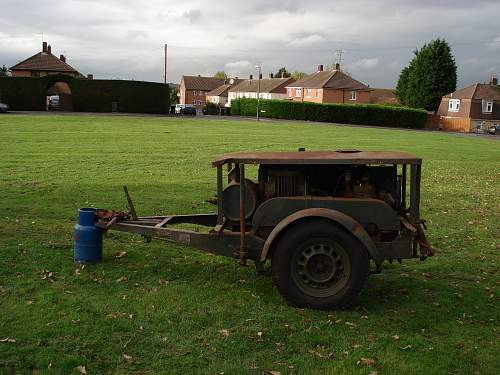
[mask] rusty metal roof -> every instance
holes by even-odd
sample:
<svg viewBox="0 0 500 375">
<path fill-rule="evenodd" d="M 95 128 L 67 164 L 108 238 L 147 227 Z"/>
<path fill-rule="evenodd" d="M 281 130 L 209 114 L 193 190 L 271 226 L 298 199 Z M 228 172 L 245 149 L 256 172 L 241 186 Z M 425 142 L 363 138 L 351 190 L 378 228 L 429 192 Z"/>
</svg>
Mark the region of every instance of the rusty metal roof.
<svg viewBox="0 0 500 375">
<path fill-rule="evenodd" d="M 373 151 L 364 151 L 339 150 L 335 151 L 315 151 L 293 152 L 263 152 L 249 153 L 245 152 L 237 153 L 231 153 L 220 156 L 212 162 L 213 167 L 229 163 L 260 164 L 316 165 L 321 164 L 399 164 L 403 163 L 412 164 L 421 164 L 421 158 L 409 153 L 403 152 Z"/>
</svg>

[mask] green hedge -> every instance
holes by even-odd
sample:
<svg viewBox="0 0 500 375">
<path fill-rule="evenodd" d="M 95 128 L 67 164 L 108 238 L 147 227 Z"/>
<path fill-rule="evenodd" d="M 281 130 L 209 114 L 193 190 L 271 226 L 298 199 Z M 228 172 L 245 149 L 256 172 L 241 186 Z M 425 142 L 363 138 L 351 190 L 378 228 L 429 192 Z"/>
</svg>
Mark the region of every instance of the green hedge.
<svg viewBox="0 0 500 375">
<path fill-rule="evenodd" d="M 168 86 L 163 84 L 139 81 L 115 80 L 99 80 L 77 79 L 64 75 L 50 75 L 41 78 L 7 77 L 0 77 L 0 101 L 5 102 L 14 110 L 45 110 L 46 92 L 55 82 L 66 82 L 70 87 L 74 111 L 91 112 L 111 112 L 113 102 L 117 103 L 118 112 L 139 113 L 168 113 L 170 108 L 170 98 Z"/>
<path fill-rule="evenodd" d="M 281 100 L 264 100 L 260 99 L 261 117 L 338 123 L 408 128 L 424 128 L 427 120 L 427 112 L 424 110 L 401 107 L 371 104 L 323 104 L 307 102 L 297 102 Z M 244 98 L 231 101 L 231 115 L 256 116 L 257 99 L 252 99 Z"/>
</svg>

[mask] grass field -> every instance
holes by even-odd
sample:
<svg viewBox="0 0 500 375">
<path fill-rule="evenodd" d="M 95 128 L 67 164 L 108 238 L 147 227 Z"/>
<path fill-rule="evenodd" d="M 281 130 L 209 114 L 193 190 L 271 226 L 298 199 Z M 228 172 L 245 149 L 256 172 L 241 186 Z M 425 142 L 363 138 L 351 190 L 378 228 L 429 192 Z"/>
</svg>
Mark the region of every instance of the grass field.
<svg viewBox="0 0 500 375">
<path fill-rule="evenodd" d="M 169 373 L 238 374 L 286 373 L 310 374 L 497 374 L 500 363 L 498 292 L 499 283 L 498 256 L 500 249 L 500 144 L 497 140 L 440 133 L 293 123 L 134 117 L 43 116 L 1 115 L 0 120 L 0 247 L 0 374 L 26 373 L 149 374 Z M 89 206 L 125 209 L 121 185 L 127 184 L 140 214 L 213 212 L 213 206 L 203 202 L 215 193 L 215 172 L 209 162 L 221 153 L 243 150 L 294 150 L 301 146 L 311 149 L 357 148 L 367 150 L 398 150 L 414 152 L 423 158 L 422 216 L 428 219 L 428 240 L 439 250 L 436 256 L 423 262 L 417 260 L 385 266 L 382 274 L 373 276 L 353 309 L 327 312 L 295 309 L 286 305 L 271 284 L 270 275 L 256 276 L 253 267 L 241 268 L 233 261 L 162 242 L 143 243 L 140 237 L 112 232 L 104 241 L 104 263 L 82 267 L 72 262 L 72 232 L 78 207 Z"/>
</svg>

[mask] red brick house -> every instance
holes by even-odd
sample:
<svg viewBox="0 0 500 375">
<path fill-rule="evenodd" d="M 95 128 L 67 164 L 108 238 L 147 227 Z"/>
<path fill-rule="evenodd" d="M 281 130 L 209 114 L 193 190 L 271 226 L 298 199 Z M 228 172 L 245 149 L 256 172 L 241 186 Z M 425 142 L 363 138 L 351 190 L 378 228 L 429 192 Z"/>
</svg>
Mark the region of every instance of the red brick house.
<svg viewBox="0 0 500 375">
<path fill-rule="evenodd" d="M 444 130 L 467 132 L 487 131 L 491 126 L 500 124 L 500 88 L 496 77 L 492 77 L 490 83 L 477 83 L 443 96 L 437 114 L 440 115 L 440 128 Z"/>
<path fill-rule="evenodd" d="M 52 54 L 51 46 L 46 44 L 48 42 L 43 42 L 42 47 L 42 51 L 17 64 L 10 68 L 13 77 L 41 77 L 52 74 L 65 74 L 77 78 L 82 78 L 84 76 L 66 62 L 66 57 L 61 54 L 59 58 Z"/>
<path fill-rule="evenodd" d="M 207 94 L 211 91 L 223 85 L 226 79 L 225 78 L 205 77 L 199 75 L 197 76 L 182 76 L 179 88 L 179 104 L 190 104 L 196 106 L 199 110 L 204 106 L 207 100 Z"/>
<path fill-rule="evenodd" d="M 296 101 L 303 101 L 321 103 L 339 103 L 366 104 L 370 104 L 370 93 L 371 89 L 366 85 L 354 79 L 340 69 L 340 67 L 337 63 L 334 70 L 323 70 L 323 65 L 318 65 L 317 71 L 306 77 L 291 84 L 286 87 L 287 90 L 286 99 Z"/>
</svg>

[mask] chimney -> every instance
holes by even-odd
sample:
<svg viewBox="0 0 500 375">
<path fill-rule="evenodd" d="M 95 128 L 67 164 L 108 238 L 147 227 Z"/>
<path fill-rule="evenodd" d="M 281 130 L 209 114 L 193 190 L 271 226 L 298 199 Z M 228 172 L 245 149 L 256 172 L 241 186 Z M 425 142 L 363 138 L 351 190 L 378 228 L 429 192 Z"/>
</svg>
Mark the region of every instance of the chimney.
<svg viewBox="0 0 500 375">
<path fill-rule="evenodd" d="M 323 65 L 321 64 L 317 66 L 317 71 L 319 72 L 323 71 Z"/>
<path fill-rule="evenodd" d="M 227 81 L 228 82 L 226 78 L 224 81 L 224 85 L 227 85 Z"/>
<path fill-rule="evenodd" d="M 340 65 L 341 64 L 337 63 L 335 65 L 335 70 L 340 70 Z"/>
<path fill-rule="evenodd" d="M 253 79 L 253 75 L 251 73 L 249 76 L 250 81 L 251 80 Z"/>
<path fill-rule="evenodd" d="M 43 42 L 42 45 L 42 52 L 45 52 L 46 54 L 47 50 L 47 42 Z"/>
<path fill-rule="evenodd" d="M 498 80 L 496 76 L 497 75 L 492 75 L 490 81 L 490 85 L 494 86 L 498 85 Z"/>
<path fill-rule="evenodd" d="M 270 73 L 269 76 L 270 79 L 273 79 L 274 77 L 273 73 Z"/>
<path fill-rule="evenodd" d="M 61 54 L 60 56 L 60 60 L 63 62 L 66 62 L 66 57 L 65 56 Z"/>
<path fill-rule="evenodd" d="M 93 74 L 87 74 L 87 79 L 92 80 L 93 80 Z"/>
<path fill-rule="evenodd" d="M 49 54 L 53 53 L 51 51 L 51 47 L 49 44 L 47 48 L 47 53 Z"/>
</svg>

